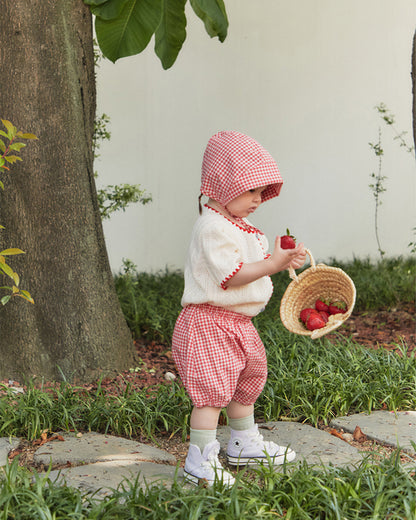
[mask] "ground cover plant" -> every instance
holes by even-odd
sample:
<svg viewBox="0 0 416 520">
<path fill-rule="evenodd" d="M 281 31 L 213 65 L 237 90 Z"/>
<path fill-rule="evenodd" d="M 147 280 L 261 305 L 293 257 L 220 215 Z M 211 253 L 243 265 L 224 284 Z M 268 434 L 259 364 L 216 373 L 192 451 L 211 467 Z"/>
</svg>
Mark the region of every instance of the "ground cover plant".
<svg viewBox="0 0 416 520">
<path fill-rule="evenodd" d="M 303 464 L 281 474 L 262 468 L 243 477 L 237 488 L 230 490 L 200 488 L 191 492 L 175 487 L 171 490 L 156 488 L 141 490 L 137 482 L 126 482 L 111 496 L 99 501 L 68 488 L 64 490 L 37 475 L 34 481 L 14 462 L 4 468 L 4 477 L 0 483 L 0 518 L 136 518 L 247 518 L 412 518 L 416 513 L 415 498 L 415 474 L 404 470 L 396 453 L 389 458 L 375 461 L 369 457 L 358 468 L 313 468 Z M 268 353 L 269 379 L 256 407 L 257 418 L 268 420 L 287 419 L 317 424 L 328 423 L 335 416 L 380 409 L 395 410 L 416 410 L 416 360 L 406 341 L 397 341 L 394 351 L 365 347 L 351 337 L 340 332 L 318 340 L 293 335 L 283 328 L 278 317 L 279 301 L 289 280 L 286 272 L 274 276 L 275 293 L 266 310 L 255 319 Z M 16 393 L 13 387 L 4 383 L 0 389 L 0 436 L 17 436 L 32 440 L 39 438 L 43 431 L 55 432 L 61 430 L 96 431 L 145 440 L 154 440 L 167 433 L 185 439 L 191 404 L 181 384 L 177 381 L 160 383 L 152 387 L 135 385 L 142 375 L 153 376 L 151 366 L 142 360 L 130 372 L 106 385 L 104 380 L 82 386 L 72 385 L 64 381 L 55 385 L 34 380 L 25 382 L 25 393 Z M 123 309 L 134 336 L 151 348 L 162 342 L 167 355 L 172 330 L 179 310 L 183 283 L 181 273 L 164 272 L 153 275 L 137 273 L 131 263 L 114 279 Z M 331 262 L 341 267 L 353 278 L 357 289 L 357 312 L 363 314 L 380 307 L 386 310 L 414 304 L 415 259 L 397 258 L 373 262 L 356 259 L 349 263 Z"/>
</svg>

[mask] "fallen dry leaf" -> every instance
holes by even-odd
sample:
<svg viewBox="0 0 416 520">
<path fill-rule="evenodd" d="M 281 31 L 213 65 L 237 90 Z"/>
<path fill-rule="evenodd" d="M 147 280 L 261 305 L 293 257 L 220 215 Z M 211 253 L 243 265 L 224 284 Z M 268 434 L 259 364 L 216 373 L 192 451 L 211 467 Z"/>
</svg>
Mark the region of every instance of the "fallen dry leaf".
<svg viewBox="0 0 416 520">
<path fill-rule="evenodd" d="M 335 429 L 333 429 L 335 428 L 331 429 L 329 433 L 332 435 L 337 437 L 341 439 L 341 440 L 345 440 L 340 432 L 339 432 Z"/>
<path fill-rule="evenodd" d="M 367 440 L 367 436 L 362 432 L 361 428 L 357 425 L 354 431 L 353 436 L 354 440 L 361 443 Z"/>
<path fill-rule="evenodd" d="M 14 458 L 22 453 L 22 449 L 16 448 L 9 452 L 8 457 L 10 461 L 14 459 Z"/>
</svg>

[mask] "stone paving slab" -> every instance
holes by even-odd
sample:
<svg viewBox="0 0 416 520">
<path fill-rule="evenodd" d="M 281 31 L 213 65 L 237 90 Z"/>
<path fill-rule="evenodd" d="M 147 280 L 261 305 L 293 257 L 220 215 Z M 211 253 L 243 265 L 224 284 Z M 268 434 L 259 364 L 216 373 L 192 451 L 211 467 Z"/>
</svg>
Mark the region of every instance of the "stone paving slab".
<svg viewBox="0 0 416 520">
<path fill-rule="evenodd" d="M 361 462 L 362 458 L 361 452 L 346 442 L 324 431 L 305 424 L 294 422 L 286 422 L 280 421 L 259 424 L 259 430 L 265 440 L 273 441 L 280 445 L 291 447 L 296 452 L 297 456 L 294 463 L 305 460 L 310 464 L 330 464 L 337 466 L 344 464 L 353 464 Z M 220 442 L 223 450 L 225 450 L 229 437 L 229 427 L 223 427 L 218 430 L 218 439 Z"/>
<path fill-rule="evenodd" d="M 12 438 L 6 437 L 4 438 L 0 438 L 0 467 L 6 465 L 8 460 L 8 455 L 10 451 L 14 449 L 19 445 L 20 441 L 20 439 L 16 438 Z"/>
<path fill-rule="evenodd" d="M 57 440 L 46 443 L 35 452 L 34 457 L 34 462 L 48 465 L 51 461 L 55 464 L 65 464 L 69 462 L 74 465 L 90 463 L 113 461 L 150 461 L 160 463 L 176 463 L 176 458 L 165 451 L 145 444 L 119 437 L 91 432 L 84 434 L 79 437 L 71 433 L 60 433 L 64 441 Z"/>
<path fill-rule="evenodd" d="M 142 462 L 138 461 L 132 462 L 112 460 L 114 461 L 101 462 L 59 470 L 50 471 L 49 478 L 53 481 L 77 488 L 82 491 L 95 493 L 99 496 L 105 496 L 112 493 L 119 485 L 123 480 L 127 479 L 133 483 L 137 477 L 139 483 L 142 487 L 163 484 L 169 488 L 176 478 L 183 478 L 183 470 L 174 466 L 149 462 Z"/>
<path fill-rule="evenodd" d="M 414 447 L 411 443 L 416 443 L 416 411 L 393 412 L 385 411 L 375 411 L 370 414 L 364 413 L 356 414 L 349 416 L 336 418 L 331 422 L 331 426 L 338 429 L 342 429 L 347 432 L 353 433 L 356 427 L 359 426 L 363 433 L 369 438 L 381 443 L 401 448 L 402 450 L 414 455 L 416 451 Z"/>
</svg>

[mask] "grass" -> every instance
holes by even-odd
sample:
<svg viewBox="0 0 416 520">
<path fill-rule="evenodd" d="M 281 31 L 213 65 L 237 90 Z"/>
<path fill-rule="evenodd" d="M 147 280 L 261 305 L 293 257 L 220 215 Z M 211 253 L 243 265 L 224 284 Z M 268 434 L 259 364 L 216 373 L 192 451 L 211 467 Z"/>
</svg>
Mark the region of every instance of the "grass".
<svg viewBox="0 0 416 520">
<path fill-rule="evenodd" d="M 0 520 L 65 519 L 142 519 L 225 520 L 283 518 L 288 520 L 315 519 L 335 520 L 344 519 L 413 519 L 416 511 L 416 474 L 403 470 L 397 451 L 388 458 L 375 462 L 369 455 L 356 468 L 336 467 L 314 468 L 305 463 L 279 473 L 266 466 L 250 471 L 250 475 L 239 474 L 237 486 L 227 489 L 218 484 L 210 488 L 186 489 L 178 483 L 174 483 L 171 489 L 157 485 L 141 487 L 138 479 L 132 481 L 124 480 L 111 495 L 99 499 L 73 488 L 60 485 L 47 476 L 31 475 L 19 468 L 16 461 L 3 468 L 4 477 L 0 479 Z"/>
<path fill-rule="evenodd" d="M 291 334 L 281 324 L 277 315 L 279 296 L 288 282 L 287 273 L 280 273 L 274 278 L 275 293 L 266 310 L 254 319 L 267 350 L 269 375 L 264 391 L 256 404 L 256 414 L 263 419 L 295 418 L 315 425 L 321 421 L 328 423 L 333 417 L 376 409 L 401 410 L 416 409 L 416 365 L 414 357 L 389 353 L 379 350 L 370 350 L 340 335 L 335 343 L 329 343 L 327 339 L 315 340 Z M 5 386 L 0 400 L 0 436 L 15 435 L 35 440 L 45 428 L 51 431 L 63 430 L 96 431 L 131 437 L 139 435 L 151 438 L 162 432 L 186 434 L 191 402 L 179 382 L 153 390 L 132 391 L 129 385 L 118 395 L 109 395 L 98 385 L 96 392 L 88 392 L 64 382 L 53 390 L 36 387 L 33 381 L 28 381 L 26 393 L 17 395 Z M 179 311 L 183 282 L 179 273 L 139 274 L 130 269 L 115 279 L 126 316 L 133 321 L 132 330 L 140 331 L 148 337 L 168 343 Z M 358 295 L 368 293 L 368 280 L 376 280 L 380 286 L 391 284 L 388 292 L 375 291 L 372 306 L 396 306 L 413 298 L 416 259 L 390 259 L 373 264 L 356 260 L 342 267 L 354 278 Z M 368 309 L 367 304 L 357 303 L 357 310 Z"/>
<path fill-rule="evenodd" d="M 135 338 L 143 337 L 169 344 L 177 317 L 181 308 L 180 302 L 183 290 L 183 276 L 181 272 L 164 271 L 153 274 L 139 273 L 127 262 L 124 271 L 115 276 L 116 288 L 124 315 Z M 416 256 L 409 257 L 385 258 L 374 263 L 367 259 L 356 259 L 347 263 L 333 259 L 327 264 L 342 268 L 354 281 L 357 291 L 355 310 L 363 312 L 383 308 L 394 308 L 401 304 L 415 301 Z M 266 309 L 255 321 L 261 331 L 263 320 L 276 322 L 280 300 L 290 280 L 286 271 L 273 275 L 274 293 Z"/>
<path fill-rule="evenodd" d="M 104 519 L 161 518 L 206 519 L 269 518 L 304 519 L 408 519 L 416 517 L 416 474 L 403 471 L 397 452 L 391 458 L 374 461 L 368 458 L 355 468 L 312 468 L 305 463 L 281 474 L 264 467 L 242 479 L 237 486 L 228 491 L 218 487 L 188 491 L 176 484 L 171 490 L 158 486 L 142 489 L 137 481 L 122 483 L 112 495 L 99 500 L 50 481 L 49 477 L 31 476 L 14 462 L 4 467 L 0 485 L 0 519 Z M 334 345 L 325 339 L 316 340 L 292 335 L 281 326 L 277 311 L 281 296 L 290 280 L 285 272 L 273 277 L 275 292 L 266 310 L 254 319 L 265 344 L 268 355 L 269 377 L 265 388 L 256 405 L 256 415 L 267 420 L 289 418 L 316 424 L 321 421 L 328 423 L 335 416 L 380 409 L 397 410 L 416 409 L 416 357 L 368 349 L 340 335 Z M 35 386 L 34 381 L 28 381 L 26 394 L 16 394 L 4 386 L 0 398 L 0 436 L 19 436 L 34 440 L 45 429 L 52 431 L 71 430 L 104 432 L 128 437 L 141 436 L 151 438 L 162 432 L 186 434 L 191 404 L 182 386 L 175 382 L 155 390 L 132 391 L 129 386 L 119 395 L 109 395 L 98 385 L 96 392 L 87 392 L 64 381 L 53 390 Z M 175 321 L 179 312 L 183 283 L 181 273 L 162 272 L 154 275 L 138 273 L 130 268 L 115 277 L 116 286 L 125 315 L 133 334 L 169 344 Z M 414 301 L 415 259 L 396 258 L 376 262 L 355 260 L 346 265 L 332 260 L 331 265 L 341 266 L 353 279 L 357 289 L 357 311 L 399 306 Z"/>
</svg>

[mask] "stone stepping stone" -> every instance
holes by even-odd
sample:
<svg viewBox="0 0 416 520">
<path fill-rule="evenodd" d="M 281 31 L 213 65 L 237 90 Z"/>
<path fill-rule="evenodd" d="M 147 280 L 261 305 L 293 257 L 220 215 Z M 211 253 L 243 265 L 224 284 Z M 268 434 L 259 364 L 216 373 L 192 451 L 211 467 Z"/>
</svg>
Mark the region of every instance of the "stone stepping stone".
<svg viewBox="0 0 416 520">
<path fill-rule="evenodd" d="M 77 436 L 71 433 L 60 433 L 64 441 L 55 440 L 46 443 L 38 449 L 34 455 L 34 461 L 45 465 L 54 464 L 60 464 L 64 465 L 69 462 L 73 465 L 77 465 L 100 462 L 115 461 L 148 461 L 160 463 L 176 464 L 176 458 L 172 455 L 163 450 L 144 444 L 134 441 L 110 435 L 101 434 L 92 432 Z"/>
<path fill-rule="evenodd" d="M 297 457 L 293 463 L 300 462 L 304 460 L 309 464 L 316 465 L 326 465 L 330 464 L 336 466 L 345 464 L 350 465 L 358 463 L 362 461 L 362 455 L 360 451 L 343 440 L 324 431 L 305 424 L 294 422 L 279 421 L 259 424 L 259 430 L 265 440 L 272 441 L 280 445 L 289 446 L 296 451 Z M 218 430 L 218 439 L 225 452 L 229 437 L 229 427 L 220 427 Z"/>
<path fill-rule="evenodd" d="M 54 470 L 49 473 L 49 477 L 52 482 L 77 488 L 85 492 L 94 493 L 98 496 L 104 496 L 111 495 L 116 488 L 126 479 L 132 483 L 137 479 L 142 488 L 145 488 L 152 485 L 158 485 L 162 484 L 167 487 L 171 487 L 175 479 L 183 478 L 183 471 L 173 466 L 148 462 L 133 461 L 131 462 L 114 460 L 112 461 L 102 462 L 58 470 Z M 126 490 L 129 486 L 126 482 Z"/>
<path fill-rule="evenodd" d="M 336 418 L 331 422 L 331 426 L 338 429 L 342 429 L 347 432 L 353 433 L 357 425 L 367 437 L 380 443 L 400 448 L 410 454 L 415 455 L 416 453 L 415 446 L 411 444 L 416 442 L 416 411 L 402 411 L 398 412 L 380 411 L 375 411 L 370 414 L 362 413 Z"/>
</svg>

